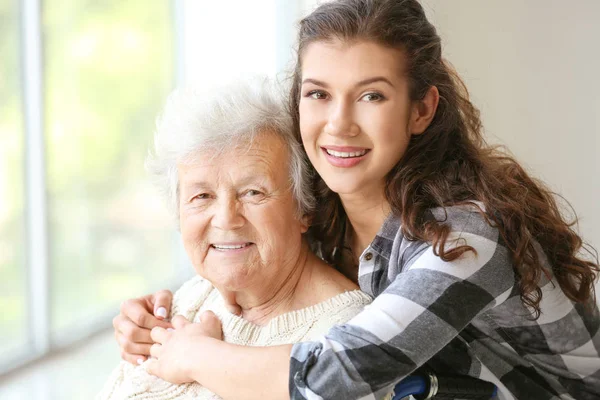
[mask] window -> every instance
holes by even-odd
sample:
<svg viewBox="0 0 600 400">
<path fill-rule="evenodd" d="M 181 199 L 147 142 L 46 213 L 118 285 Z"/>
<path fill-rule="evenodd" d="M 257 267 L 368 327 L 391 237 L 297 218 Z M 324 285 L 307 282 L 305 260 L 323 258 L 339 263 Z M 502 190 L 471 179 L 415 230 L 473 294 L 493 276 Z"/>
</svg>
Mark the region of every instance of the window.
<svg viewBox="0 0 600 400">
<path fill-rule="evenodd" d="M 177 246 L 172 222 L 161 199 L 145 174 L 143 163 L 153 138 L 154 121 L 175 81 L 173 15 L 171 1 L 109 0 L 99 2 L 72 0 L 22 1 L 0 0 L 0 173 L 0 352 L 10 355 L 0 360 L 0 373 L 107 326 L 123 296 L 134 296 L 174 284 L 181 272 L 177 260 Z"/>
<path fill-rule="evenodd" d="M 19 8 L 16 0 L 0 0 L 0 74 L 0 308 L 2 316 L 0 320 L 0 354 L 6 354 L 26 343 L 26 285 L 24 239 L 24 191 L 23 146 L 24 140 L 20 88 L 21 75 L 19 69 Z"/>
<path fill-rule="evenodd" d="M 173 276 L 174 261 L 172 233 L 174 228 L 159 197 L 147 179 L 143 167 L 144 159 L 152 142 L 155 119 L 174 81 L 171 8 L 168 1 L 134 1 L 106 0 L 102 2 L 84 2 L 76 0 L 46 0 L 44 4 L 43 17 L 45 104 L 45 131 L 47 147 L 48 222 L 51 287 L 51 330 L 55 334 L 95 315 L 101 315 L 108 307 L 122 300 L 124 293 L 144 293 Z"/>
<path fill-rule="evenodd" d="M 298 7 L 295 2 L 233 0 L 209 3 L 192 0 L 101 0 L 0 0 L 0 193 L 0 353 L 0 374 L 109 326 L 121 300 L 168 287 L 175 289 L 192 272 L 164 203 L 147 176 L 143 164 L 152 142 L 156 118 L 176 82 L 192 84 L 208 90 L 212 84 L 243 75 L 264 74 L 274 76 L 288 66 Z"/>
</svg>

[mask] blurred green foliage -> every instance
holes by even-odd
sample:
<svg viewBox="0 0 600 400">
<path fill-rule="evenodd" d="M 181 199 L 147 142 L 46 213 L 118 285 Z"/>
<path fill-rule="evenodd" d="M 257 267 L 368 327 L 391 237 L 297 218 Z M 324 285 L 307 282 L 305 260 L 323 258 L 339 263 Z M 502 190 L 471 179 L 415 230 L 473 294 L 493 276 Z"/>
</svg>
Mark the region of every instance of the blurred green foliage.
<svg viewBox="0 0 600 400">
<path fill-rule="evenodd" d="M 153 284 L 173 276 L 172 230 L 165 215 L 159 215 L 163 208 L 155 193 L 149 187 L 143 167 L 144 159 L 152 142 L 155 119 L 173 83 L 173 28 L 169 1 L 119 0 L 88 1 L 74 0 L 45 0 L 43 4 L 43 30 L 45 54 L 47 169 L 48 176 L 52 311 L 52 330 L 56 332 L 106 309 L 108 304 L 115 304 L 127 297 L 149 290 Z"/>
<path fill-rule="evenodd" d="M 43 0 L 42 5 L 44 100 L 48 209 L 51 310 L 51 327 L 55 333 L 112 309 L 125 298 L 143 293 L 174 277 L 173 229 L 161 200 L 146 178 L 143 162 L 152 142 L 155 120 L 174 81 L 174 41 L 170 1 L 116 0 Z M 24 230 L 24 171 L 19 29 L 19 3 L 15 0 L 0 0 L 0 170 L 0 352 L 26 340 L 26 276 Z"/>
</svg>

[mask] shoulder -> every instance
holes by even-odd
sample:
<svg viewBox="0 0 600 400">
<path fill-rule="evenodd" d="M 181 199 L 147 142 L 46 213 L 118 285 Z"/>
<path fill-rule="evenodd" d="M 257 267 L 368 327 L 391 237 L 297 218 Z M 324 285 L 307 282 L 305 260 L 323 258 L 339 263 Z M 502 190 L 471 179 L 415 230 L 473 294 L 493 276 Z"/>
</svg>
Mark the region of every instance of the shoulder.
<svg viewBox="0 0 600 400">
<path fill-rule="evenodd" d="M 433 262 L 432 256 L 436 258 L 435 263 L 441 263 L 449 266 L 460 265 L 464 268 L 467 264 L 477 268 L 491 262 L 504 265 L 512 269 L 510 254 L 504 245 L 498 228 L 486 217 L 484 205 L 474 202 L 470 204 L 446 207 L 434 208 L 429 210 L 426 219 L 433 219 L 449 227 L 450 231 L 445 241 L 444 249 L 446 253 L 451 249 L 462 246 L 468 246 L 472 249 L 453 261 L 445 262 L 439 257 L 440 251 L 437 245 L 416 241 L 422 250 L 420 259 L 428 254 L 427 262 Z"/>
<path fill-rule="evenodd" d="M 345 297 L 345 302 L 338 307 L 329 314 L 329 318 L 333 325 L 337 325 L 345 323 L 361 312 L 372 303 L 372 298 L 367 294 L 359 290 L 357 290 L 343 293 Z"/>
<path fill-rule="evenodd" d="M 474 204 L 431 209 L 429 217 L 449 226 L 450 232 L 447 237 L 444 247 L 445 252 L 461 246 L 469 246 L 471 249 L 454 259 L 447 261 L 440 256 L 440 250 L 431 243 L 417 242 L 419 250 L 415 257 L 402 267 L 405 272 L 411 271 L 422 282 L 428 282 L 432 284 L 436 282 L 447 281 L 449 287 L 454 286 L 463 288 L 469 286 L 473 292 L 487 293 L 496 299 L 496 305 L 507 299 L 514 287 L 516 279 L 510 252 L 504 245 L 499 230 L 483 215 L 484 209 L 482 205 L 475 203 Z"/>
<path fill-rule="evenodd" d="M 512 265 L 510 254 L 505 246 L 497 226 L 486 216 L 483 205 L 476 203 L 463 205 L 431 209 L 428 218 L 434 219 L 440 223 L 449 227 L 450 231 L 444 243 L 444 252 L 466 245 L 472 249 L 464 253 L 464 256 L 457 259 L 458 261 L 471 259 L 476 260 L 478 264 L 483 265 L 489 261 L 500 262 L 508 266 Z M 431 246 L 434 253 L 440 254 L 439 246 Z"/>
<path fill-rule="evenodd" d="M 448 227 L 450 231 L 445 243 L 445 250 L 464 245 L 470 246 L 476 251 L 492 251 L 499 246 L 503 247 L 503 241 L 497 226 L 486 216 L 484 206 L 477 202 L 461 205 L 433 208 L 427 210 L 424 216 L 424 221 L 435 221 Z M 398 252 L 403 253 L 407 251 L 411 254 L 411 258 L 416 255 L 422 254 L 425 249 L 433 247 L 431 243 L 420 240 L 410 240 L 404 236 L 400 216 L 391 216 L 385 223 L 379 235 L 393 242 Z"/>
<path fill-rule="evenodd" d="M 426 211 L 424 217 L 425 222 L 433 220 L 448 226 L 452 232 L 463 232 L 475 234 L 486 238 L 490 240 L 498 241 L 499 231 L 486 216 L 486 210 L 483 204 L 477 201 L 473 201 L 465 204 L 443 207 L 430 208 Z M 384 223 L 377 235 L 392 240 L 401 238 L 402 222 L 400 215 L 391 214 Z"/>
<path fill-rule="evenodd" d="M 210 282 L 198 275 L 195 276 L 182 284 L 182 286 L 174 293 L 171 316 L 179 314 L 185 316 L 189 319 L 188 314 L 192 313 L 202 305 L 214 288 Z"/>
<path fill-rule="evenodd" d="M 309 311 L 313 314 L 313 321 L 310 325 L 310 328 L 306 331 L 302 340 L 312 340 L 327 333 L 333 326 L 344 324 L 361 312 L 372 302 L 372 298 L 367 294 L 359 290 L 352 290 L 340 294 L 316 305 L 304 310 L 304 312 Z"/>
<path fill-rule="evenodd" d="M 452 233 L 463 233 L 469 235 L 474 235 L 488 240 L 494 242 L 498 242 L 500 237 L 498 228 L 492 224 L 491 220 L 486 215 L 487 211 L 482 203 L 474 201 L 466 204 L 444 207 L 433 208 L 429 210 L 426 219 L 433 219 L 449 227 Z"/>
<path fill-rule="evenodd" d="M 462 205 L 434 208 L 427 210 L 424 217 L 426 221 L 434 220 L 441 224 L 448 226 L 450 231 L 445 241 L 444 250 L 448 251 L 458 246 L 469 246 L 475 251 L 469 251 L 457 261 L 476 255 L 481 255 L 478 260 L 484 263 L 486 259 L 494 258 L 510 264 L 510 257 L 499 231 L 486 216 L 484 206 L 477 202 Z M 420 258 L 428 253 L 439 254 L 439 249 L 433 249 L 433 243 L 420 240 L 411 240 L 403 234 L 401 218 L 392 214 L 385 222 L 373 243 L 374 250 L 381 254 L 394 265 L 398 264 L 401 271 L 409 267 Z M 440 258 L 436 256 L 436 261 L 441 262 Z"/>
<path fill-rule="evenodd" d="M 421 240 L 411 240 L 403 235 L 400 218 L 396 216 L 390 216 L 379 233 L 376 251 L 385 257 L 387 280 L 390 284 L 400 284 L 418 291 L 432 285 L 451 287 L 454 283 L 461 282 L 459 286 L 470 285 L 494 294 L 495 297 L 510 291 L 515 283 L 515 275 L 510 252 L 503 243 L 499 230 L 487 218 L 482 204 L 475 202 L 469 204 L 429 209 L 425 216 L 425 220 L 434 220 L 449 227 L 450 231 L 445 239 L 442 253 L 439 245 Z M 456 258 L 439 256 L 461 246 L 467 246 L 471 248 Z"/>
</svg>

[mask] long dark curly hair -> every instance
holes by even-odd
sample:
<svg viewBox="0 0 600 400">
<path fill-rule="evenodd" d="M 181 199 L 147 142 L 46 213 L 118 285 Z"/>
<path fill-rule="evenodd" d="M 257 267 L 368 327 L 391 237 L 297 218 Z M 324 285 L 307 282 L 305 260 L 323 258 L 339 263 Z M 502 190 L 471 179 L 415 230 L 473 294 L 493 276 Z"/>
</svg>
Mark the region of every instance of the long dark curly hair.
<svg viewBox="0 0 600 400">
<path fill-rule="evenodd" d="M 323 4 L 300 22 L 298 41 L 298 58 L 293 77 L 289 106 L 295 122 L 296 136 L 301 140 L 299 129 L 299 108 L 303 51 L 310 43 L 335 39 L 347 42 L 363 40 L 402 50 L 408 62 L 407 73 L 410 85 L 410 99 L 416 101 L 421 100 L 432 86 L 437 87 L 440 97 L 438 108 L 432 122 L 423 134 L 413 136 L 405 154 L 387 176 L 386 196 L 394 213 L 401 217 L 403 234 L 411 240 L 420 240 L 432 243 L 435 253 L 445 261 L 452 261 L 474 248 L 466 245 L 446 249 L 446 241 L 451 229 L 442 221 L 433 221 L 425 218 L 427 209 L 463 204 L 475 200 L 483 203 L 482 214 L 490 224 L 497 227 L 504 242 L 511 253 L 523 303 L 532 309 L 534 318 L 539 317 L 542 293 L 538 283 L 542 275 L 554 276 L 565 294 L 574 302 L 587 303 L 594 301 L 594 285 L 599 269 L 597 252 L 590 246 L 583 246 L 581 237 L 573 230 L 575 222 L 567 222 L 562 215 L 554 194 L 541 182 L 531 177 L 514 158 L 499 148 L 488 146 L 483 137 L 479 112 L 470 101 L 466 87 L 452 67 L 442 58 L 441 41 L 434 27 L 427 19 L 423 9 L 417 0 L 339 0 Z M 322 257 L 336 266 L 341 263 L 342 252 L 334 250 L 344 248 L 344 233 L 349 223 L 338 195 L 330 190 L 316 173 L 314 186 L 318 196 L 317 212 L 310 233 L 321 243 Z M 553 267 L 551 272 L 544 269 L 537 242 Z M 586 250 L 589 256 L 583 257 L 580 250 Z"/>
</svg>

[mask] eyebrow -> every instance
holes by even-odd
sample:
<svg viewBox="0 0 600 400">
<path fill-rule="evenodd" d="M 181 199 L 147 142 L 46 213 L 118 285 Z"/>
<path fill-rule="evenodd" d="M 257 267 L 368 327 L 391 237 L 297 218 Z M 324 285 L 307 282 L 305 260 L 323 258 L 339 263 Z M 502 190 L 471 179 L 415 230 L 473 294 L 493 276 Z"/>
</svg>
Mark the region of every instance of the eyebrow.
<svg viewBox="0 0 600 400">
<path fill-rule="evenodd" d="M 193 192 L 200 190 L 204 190 L 209 188 L 211 186 L 207 183 L 209 182 L 201 181 L 194 181 L 185 185 L 181 185 L 184 187 L 189 190 Z"/>
<path fill-rule="evenodd" d="M 240 179 L 238 183 L 239 186 L 244 186 L 252 184 L 260 187 L 263 188 L 265 187 L 265 182 L 270 180 L 268 179 L 270 178 L 266 178 L 262 175 L 258 174 L 252 174 L 254 175 L 249 175 Z"/>
<path fill-rule="evenodd" d="M 383 82 L 387 84 L 393 88 L 395 88 L 392 82 L 388 79 L 382 76 L 375 76 L 377 77 L 368 78 L 360 81 L 355 84 L 355 87 L 365 86 L 377 82 Z M 302 81 L 302 84 L 310 83 L 327 88 L 330 86 L 327 83 L 316 79 L 308 78 Z"/>
<path fill-rule="evenodd" d="M 260 173 L 256 173 L 252 174 L 249 174 L 241 178 L 237 183 L 238 186 L 244 186 L 252 184 L 258 185 L 259 187 L 264 188 L 266 187 L 266 182 L 269 181 L 269 178 L 263 178 Z M 188 184 L 187 187 L 190 191 L 194 192 L 200 190 L 210 190 L 214 185 L 210 182 L 202 180 L 197 180 L 199 181 L 194 181 Z"/>
</svg>

